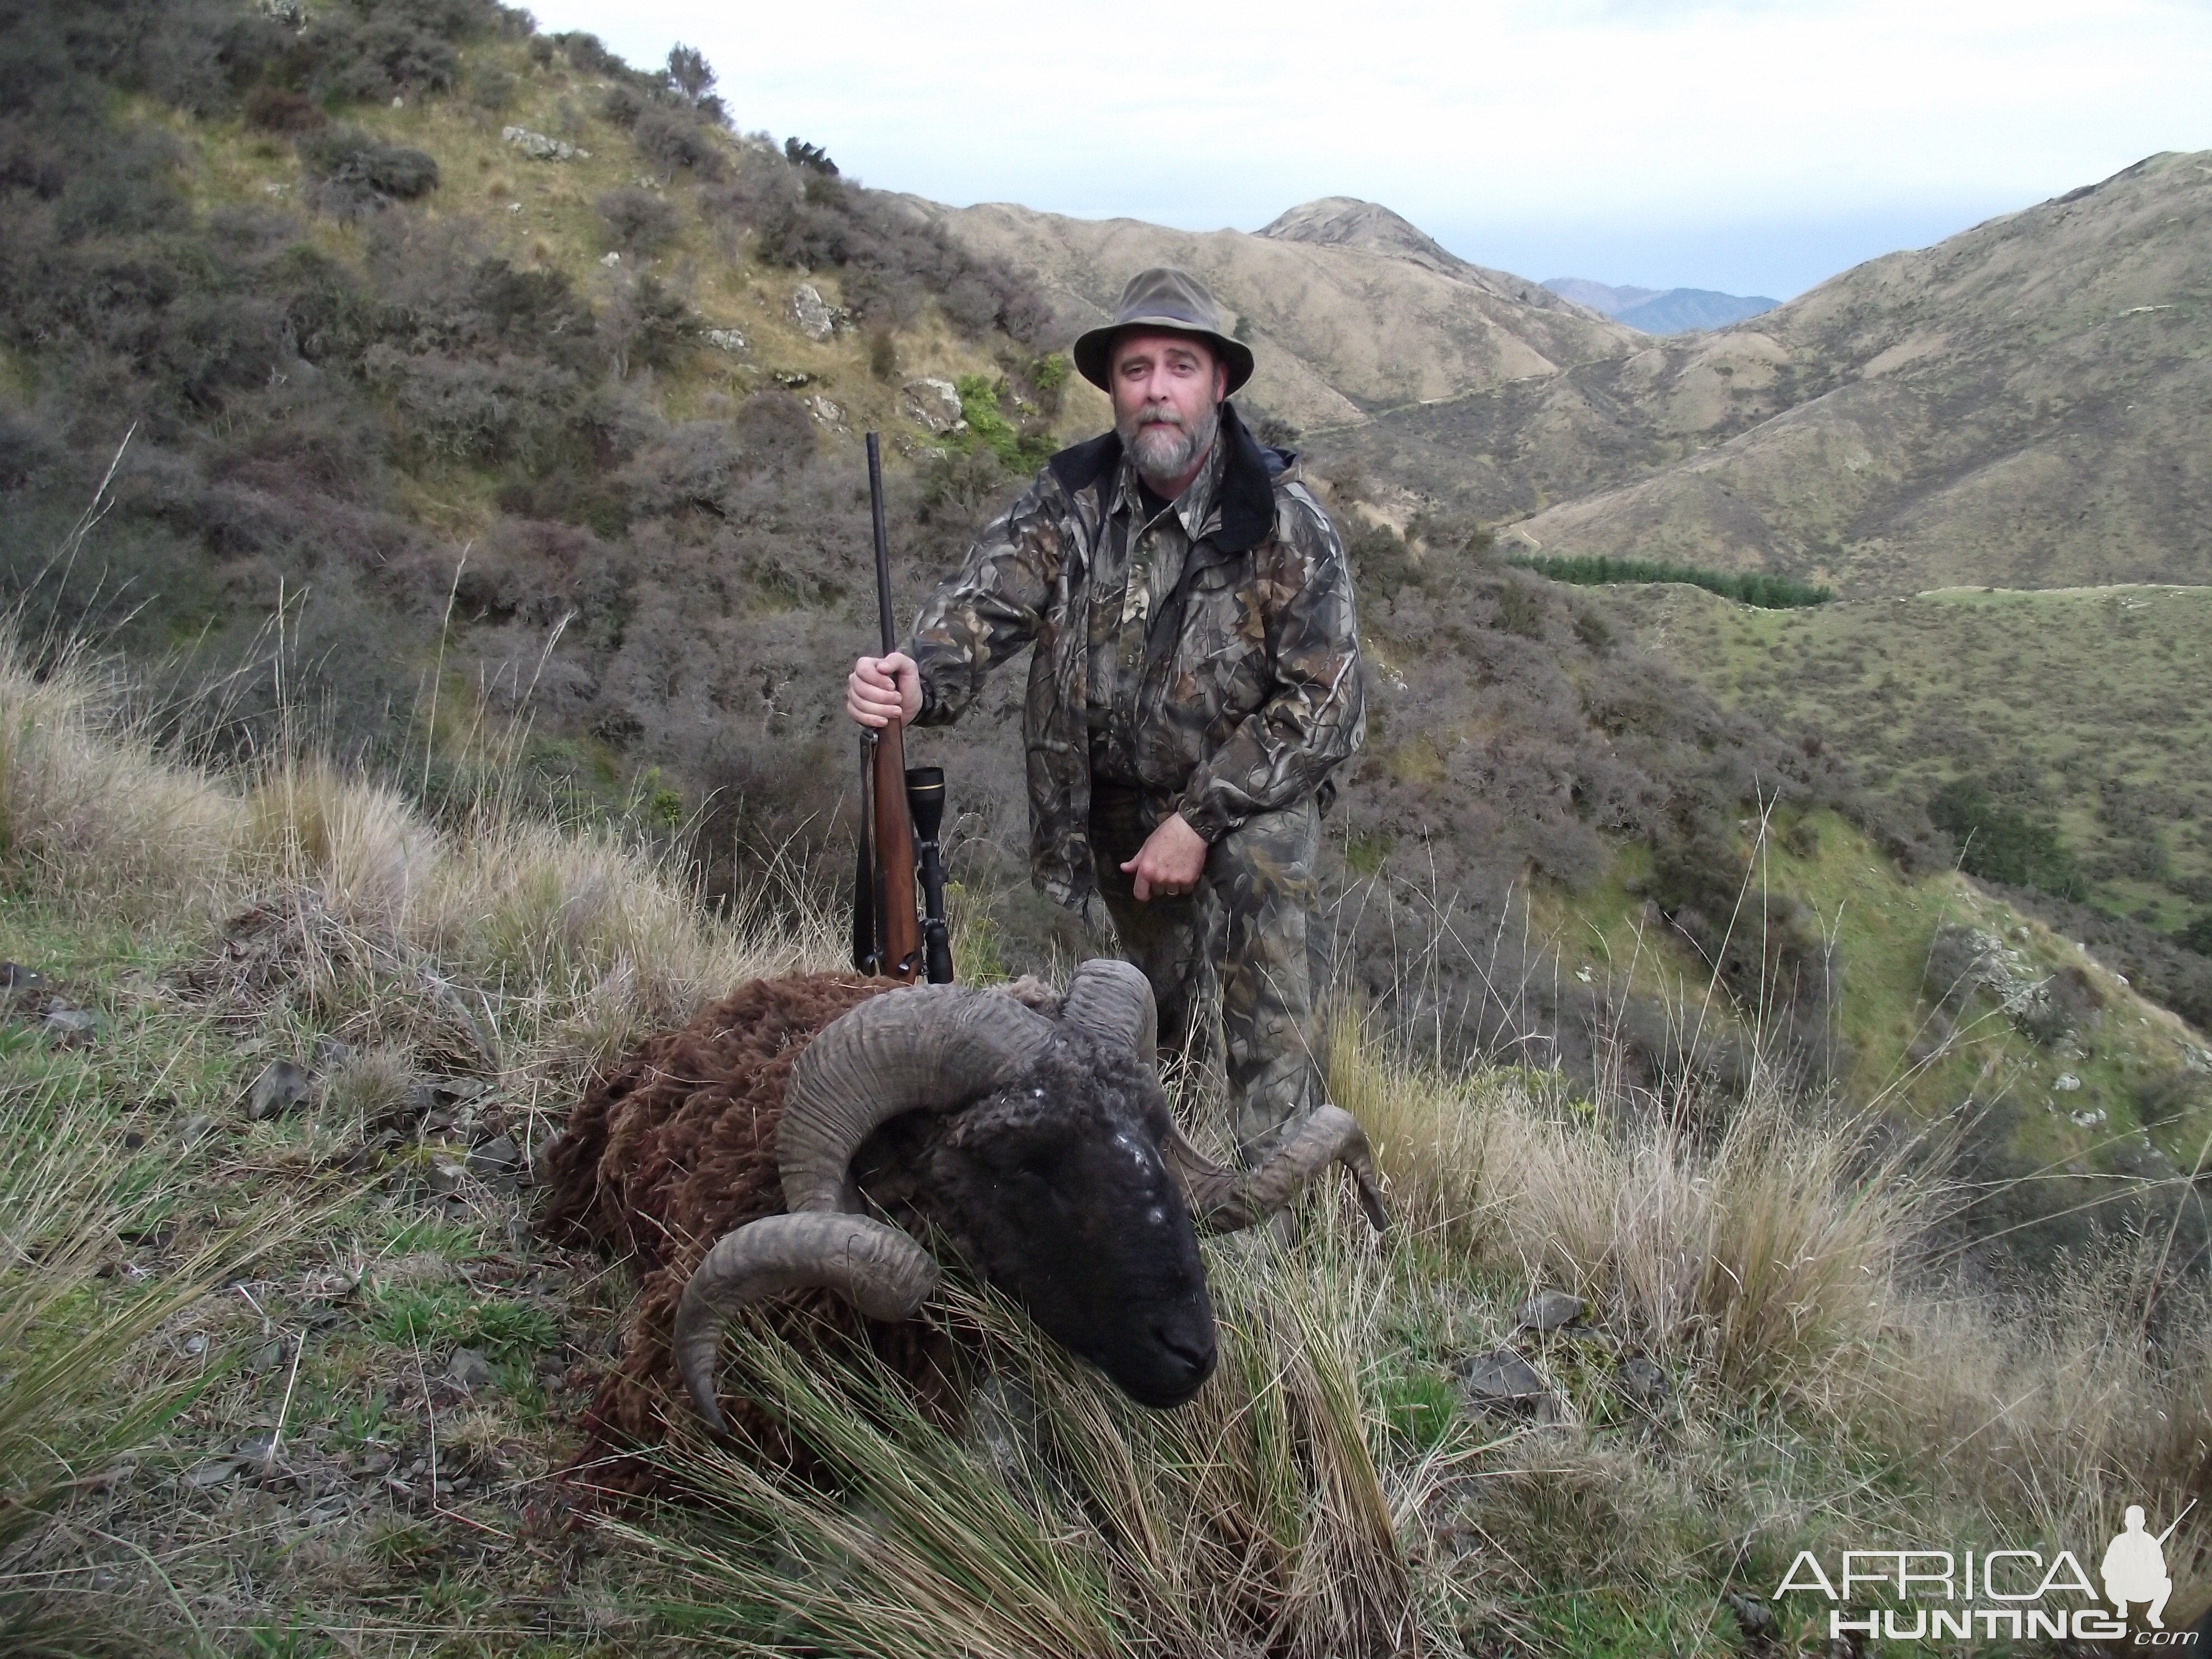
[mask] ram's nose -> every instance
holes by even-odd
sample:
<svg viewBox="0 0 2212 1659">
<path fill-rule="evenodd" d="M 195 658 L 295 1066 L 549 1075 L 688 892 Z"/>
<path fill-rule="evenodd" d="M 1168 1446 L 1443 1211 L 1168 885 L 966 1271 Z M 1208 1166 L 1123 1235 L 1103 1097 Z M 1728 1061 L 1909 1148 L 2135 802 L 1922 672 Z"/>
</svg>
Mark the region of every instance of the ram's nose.
<svg viewBox="0 0 2212 1659">
<path fill-rule="evenodd" d="M 1154 1361 L 1139 1386 L 1124 1385 L 1127 1391 L 1142 1405 L 1164 1409 L 1181 1405 L 1194 1395 L 1212 1374 L 1219 1358 L 1215 1328 L 1209 1317 L 1204 1323 L 1164 1323 L 1154 1328 Z"/>
</svg>

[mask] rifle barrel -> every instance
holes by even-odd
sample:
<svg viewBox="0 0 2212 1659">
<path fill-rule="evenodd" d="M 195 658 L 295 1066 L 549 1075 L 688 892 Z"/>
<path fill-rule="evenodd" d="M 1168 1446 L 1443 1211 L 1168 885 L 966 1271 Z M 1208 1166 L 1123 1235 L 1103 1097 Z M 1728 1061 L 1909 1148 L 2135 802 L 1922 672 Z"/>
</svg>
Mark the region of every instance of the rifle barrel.
<svg viewBox="0 0 2212 1659">
<path fill-rule="evenodd" d="M 872 430 L 865 436 L 871 495 L 873 543 L 877 572 L 882 653 L 888 656 L 896 649 L 896 629 L 893 612 L 889 568 L 886 514 L 883 487 L 878 434 Z"/>
</svg>

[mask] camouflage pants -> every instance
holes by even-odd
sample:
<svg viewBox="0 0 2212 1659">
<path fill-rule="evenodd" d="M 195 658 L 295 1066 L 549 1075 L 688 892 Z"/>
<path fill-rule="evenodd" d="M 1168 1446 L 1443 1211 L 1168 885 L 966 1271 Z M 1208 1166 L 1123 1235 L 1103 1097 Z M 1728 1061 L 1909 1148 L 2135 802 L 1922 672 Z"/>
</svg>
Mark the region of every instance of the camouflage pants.
<svg viewBox="0 0 2212 1659">
<path fill-rule="evenodd" d="M 1132 878 L 1117 866 L 1133 857 L 1167 810 L 1135 792 L 1096 787 L 1089 829 L 1103 896 L 1126 957 L 1146 974 L 1158 1002 L 1162 1048 L 1188 1046 L 1194 1057 L 1218 1054 L 1225 1074 L 1231 1122 L 1241 1158 L 1249 1164 L 1268 1150 L 1279 1127 L 1303 1117 L 1318 1103 L 1318 1037 L 1308 954 L 1320 829 L 1319 805 L 1311 797 L 1284 811 L 1255 815 L 1212 845 L 1198 887 L 1189 895 L 1135 900 Z"/>
</svg>

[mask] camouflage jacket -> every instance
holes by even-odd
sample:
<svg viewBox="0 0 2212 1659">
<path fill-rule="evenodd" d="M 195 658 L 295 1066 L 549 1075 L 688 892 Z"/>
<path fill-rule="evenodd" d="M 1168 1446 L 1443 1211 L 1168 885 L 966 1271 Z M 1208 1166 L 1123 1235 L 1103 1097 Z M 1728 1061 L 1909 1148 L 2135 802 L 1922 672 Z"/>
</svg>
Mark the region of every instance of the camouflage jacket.
<svg viewBox="0 0 2212 1659">
<path fill-rule="evenodd" d="M 1227 404 L 1220 425 L 1221 473 L 1173 586 L 1147 618 L 1133 750 L 1145 793 L 1180 812 L 1210 843 L 1253 815 L 1334 792 L 1328 775 L 1364 737 L 1364 703 L 1352 580 L 1338 533 L 1285 455 L 1257 444 Z M 948 724 L 970 702 L 991 668 L 1033 642 L 1024 729 L 1035 876 L 1039 887 L 1061 902 L 1081 906 L 1097 885 L 1087 830 L 1091 798 L 1089 565 L 1124 492 L 1121 441 L 1112 432 L 1055 455 L 1011 508 L 984 528 L 962 565 L 922 606 L 908 649 L 919 665 L 924 698 L 916 725 Z"/>
</svg>

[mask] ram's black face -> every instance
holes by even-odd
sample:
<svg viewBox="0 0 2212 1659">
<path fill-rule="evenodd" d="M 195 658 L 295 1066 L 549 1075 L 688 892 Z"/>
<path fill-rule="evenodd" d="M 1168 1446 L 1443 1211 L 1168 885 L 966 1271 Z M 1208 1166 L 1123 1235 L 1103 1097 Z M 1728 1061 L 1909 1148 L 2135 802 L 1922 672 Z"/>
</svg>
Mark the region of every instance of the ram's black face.
<svg viewBox="0 0 2212 1659">
<path fill-rule="evenodd" d="M 1149 1068 L 1103 1046 L 1070 1041 L 1020 1086 L 985 1098 L 947 1123 L 915 1201 L 954 1237 L 975 1269 L 1018 1301 L 1052 1338 L 1097 1365 L 1131 1398 L 1148 1407 L 1172 1407 L 1191 1398 L 1211 1375 L 1218 1357 L 1215 1324 L 1196 1235 L 1182 1188 L 1162 1156 L 1170 1121 L 1166 1101 Z"/>
</svg>

